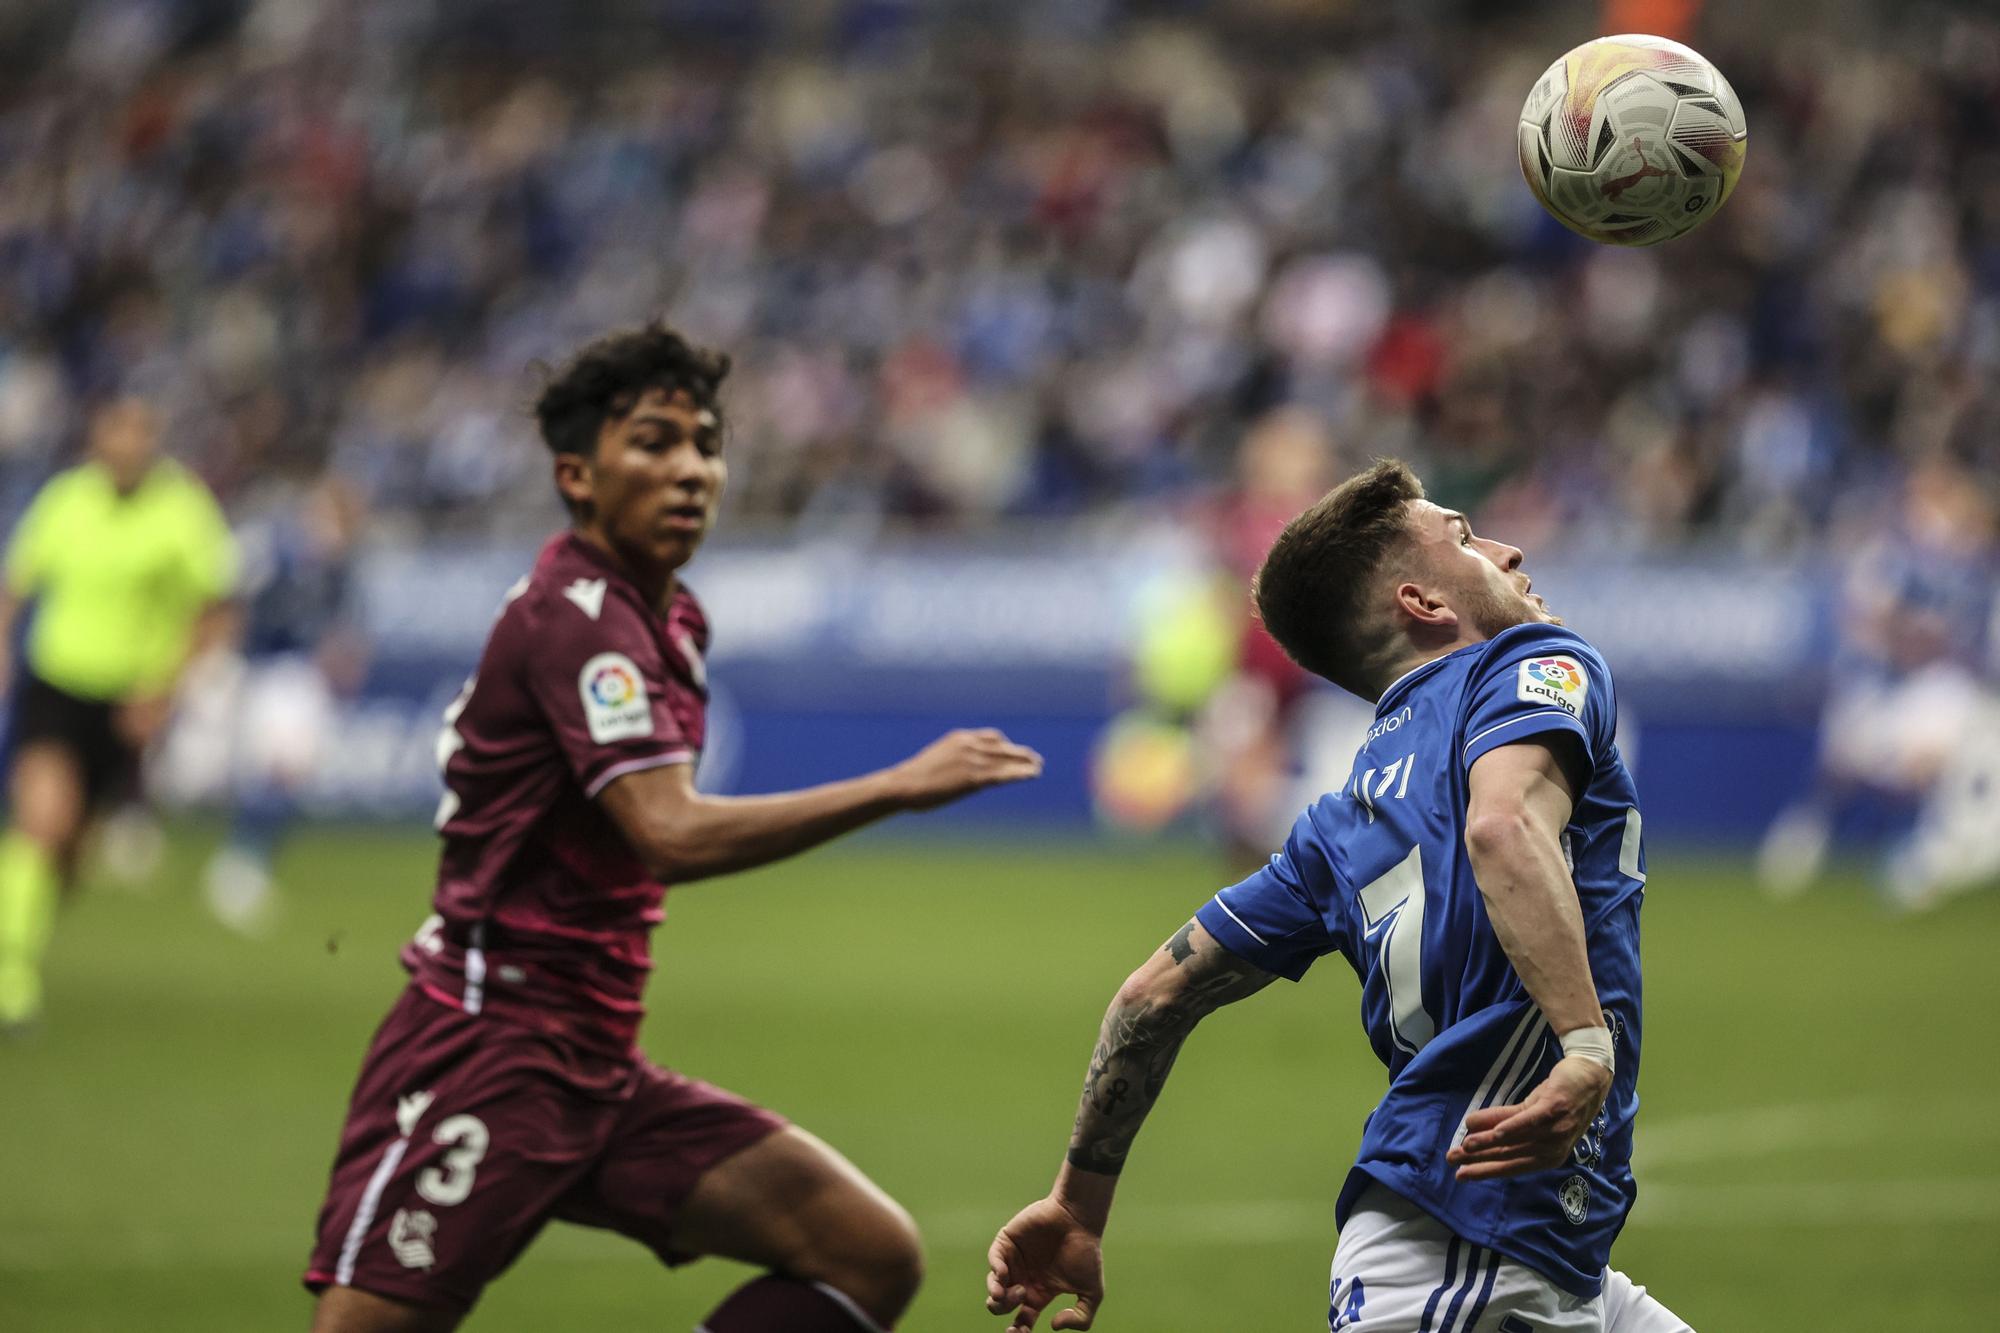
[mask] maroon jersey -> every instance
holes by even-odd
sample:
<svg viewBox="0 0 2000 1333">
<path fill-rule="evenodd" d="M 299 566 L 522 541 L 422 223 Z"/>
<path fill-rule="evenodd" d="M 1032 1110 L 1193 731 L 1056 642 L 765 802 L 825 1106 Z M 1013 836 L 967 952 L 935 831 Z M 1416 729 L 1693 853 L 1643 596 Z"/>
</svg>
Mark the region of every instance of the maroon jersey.
<svg viewBox="0 0 2000 1333">
<path fill-rule="evenodd" d="M 513 587 L 473 675 L 448 712 L 439 747 L 446 789 L 436 820 L 443 842 L 432 917 L 403 953 L 403 962 L 426 993 L 467 1013 L 495 1015 L 610 1056 L 633 1051 L 651 964 L 649 934 L 662 917 L 665 885 L 652 876 L 595 798 L 616 777 L 644 769 L 696 760 L 705 732 L 707 622 L 693 594 L 680 588 L 662 616 L 598 549 L 571 533 L 549 540 L 530 575 Z"/>
</svg>

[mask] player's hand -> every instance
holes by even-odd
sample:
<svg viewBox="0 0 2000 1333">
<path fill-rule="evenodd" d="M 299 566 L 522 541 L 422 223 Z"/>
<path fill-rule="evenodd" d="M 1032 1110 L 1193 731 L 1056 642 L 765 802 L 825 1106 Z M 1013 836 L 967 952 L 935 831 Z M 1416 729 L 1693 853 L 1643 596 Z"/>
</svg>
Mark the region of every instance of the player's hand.
<svg viewBox="0 0 2000 1333">
<path fill-rule="evenodd" d="M 1050 1324 L 1053 1329 L 1089 1330 L 1103 1296 L 1101 1233 L 1085 1224 L 1057 1199 L 1049 1196 L 1023 1209 L 1000 1231 L 989 1250 L 986 1309 L 996 1315 L 1014 1314 L 1005 1333 L 1028 1333 L 1046 1307 L 1066 1292 L 1076 1294 L 1075 1306 L 1055 1312 Z"/>
<path fill-rule="evenodd" d="M 996 729 L 951 731 L 894 768 L 905 808 L 917 810 L 931 809 L 989 787 L 1034 778 L 1042 772 L 1043 758 L 1034 750 L 1013 743 Z"/>
<path fill-rule="evenodd" d="M 1612 1072 L 1594 1060 L 1570 1055 L 1558 1061 L 1545 1079 L 1519 1104 L 1475 1110 L 1466 1116 L 1467 1134 L 1446 1156 L 1461 1181 L 1483 1180 L 1519 1175 L 1560 1166 L 1599 1112 L 1611 1088 Z"/>
</svg>

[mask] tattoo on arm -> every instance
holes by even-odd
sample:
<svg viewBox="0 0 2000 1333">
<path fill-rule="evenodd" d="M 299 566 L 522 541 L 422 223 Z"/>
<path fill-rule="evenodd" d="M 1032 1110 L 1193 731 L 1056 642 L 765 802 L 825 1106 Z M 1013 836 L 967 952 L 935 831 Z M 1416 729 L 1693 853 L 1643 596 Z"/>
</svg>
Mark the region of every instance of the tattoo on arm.
<svg viewBox="0 0 2000 1333">
<path fill-rule="evenodd" d="M 1183 1043 L 1197 1022 L 1218 1008 L 1257 992 L 1274 979 L 1274 975 L 1228 952 L 1191 921 L 1162 947 L 1172 966 L 1143 996 L 1129 996 L 1123 989 L 1107 1013 L 1089 1067 L 1068 1153 L 1069 1162 L 1080 1170 L 1118 1175 L 1143 1121 L 1157 1099 Z"/>
</svg>

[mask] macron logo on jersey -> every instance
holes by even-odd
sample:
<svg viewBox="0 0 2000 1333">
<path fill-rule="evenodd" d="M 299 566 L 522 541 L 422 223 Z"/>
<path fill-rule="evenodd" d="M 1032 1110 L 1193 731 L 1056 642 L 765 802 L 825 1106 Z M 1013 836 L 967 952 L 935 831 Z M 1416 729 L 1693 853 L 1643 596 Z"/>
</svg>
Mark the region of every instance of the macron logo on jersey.
<svg viewBox="0 0 2000 1333">
<path fill-rule="evenodd" d="M 1587 677 L 1578 660 L 1568 656 L 1557 655 L 1530 659 L 1520 663 L 1516 698 L 1524 702 L 1559 707 L 1572 716 L 1580 716 L 1588 688 Z"/>
<path fill-rule="evenodd" d="M 600 618 L 607 585 L 605 579 L 587 580 L 579 578 L 562 590 L 564 596 L 579 608 L 593 621 Z"/>
<path fill-rule="evenodd" d="M 652 736 L 654 729 L 647 689 L 636 664 L 623 653 L 607 652 L 596 655 L 584 664 L 579 676 L 579 690 L 587 726 L 593 742 L 602 744 L 617 740 Z"/>
<path fill-rule="evenodd" d="M 424 1090 L 405 1095 L 399 1098 L 395 1115 L 399 1130 L 406 1138 L 413 1134 L 417 1123 L 435 1099 L 432 1091 Z"/>
</svg>

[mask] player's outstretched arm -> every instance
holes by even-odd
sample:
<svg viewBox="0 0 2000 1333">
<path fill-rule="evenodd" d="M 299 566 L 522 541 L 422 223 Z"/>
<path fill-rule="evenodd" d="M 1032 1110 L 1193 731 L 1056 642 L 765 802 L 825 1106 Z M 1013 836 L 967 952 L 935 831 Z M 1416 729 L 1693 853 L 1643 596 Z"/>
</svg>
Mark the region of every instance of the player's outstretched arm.
<svg viewBox="0 0 2000 1333">
<path fill-rule="evenodd" d="M 1085 1081 L 1066 1160 L 1049 1195 L 1023 1209 L 1000 1232 L 990 1248 L 986 1306 L 993 1314 L 1014 1314 L 1008 1333 L 1031 1330 L 1043 1309 L 1065 1292 L 1077 1295 L 1075 1307 L 1057 1312 L 1050 1323 L 1054 1329 L 1089 1329 L 1102 1296 L 1101 1244 L 1119 1172 L 1143 1121 L 1160 1094 L 1183 1043 L 1197 1022 L 1217 1008 L 1257 992 L 1276 977 L 1228 951 L 1195 921 L 1190 921 L 1124 983 L 1106 1014 Z"/>
<path fill-rule="evenodd" d="M 695 791 L 689 764 L 671 764 L 627 774 L 612 781 L 598 798 L 649 868 L 663 880 L 680 883 L 758 866 L 802 852 L 862 826 L 898 812 L 931 809 L 983 789 L 1039 776 L 1043 761 L 1035 751 L 1013 743 L 995 729 L 953 731 L 900 764 L 867 775 L 793 792 L 744 797 L 711 796 Z"/>
<path fill-rule="evenodd" d="M 1448 1155 L 1462 1179 L 1487 1179 L 1547 1169 L 1561 1163 L 1598 1112 L 1612 1084 L 1612 1050 L 1589 965 L 1581 906 L 1561 848 L 1561 834 L 1573 811 L 1575 787 L 1556 749 L 1539 739 L 1489 750 L 1470 770 L 1465 841 L 1475 876 L 1498 940 L 1532 998 L 1564 1045 L 1566 1054 L 1522 1103 L 1472 1112 L 1466 1119 L 1468 1133 Z"/>
</svg>

